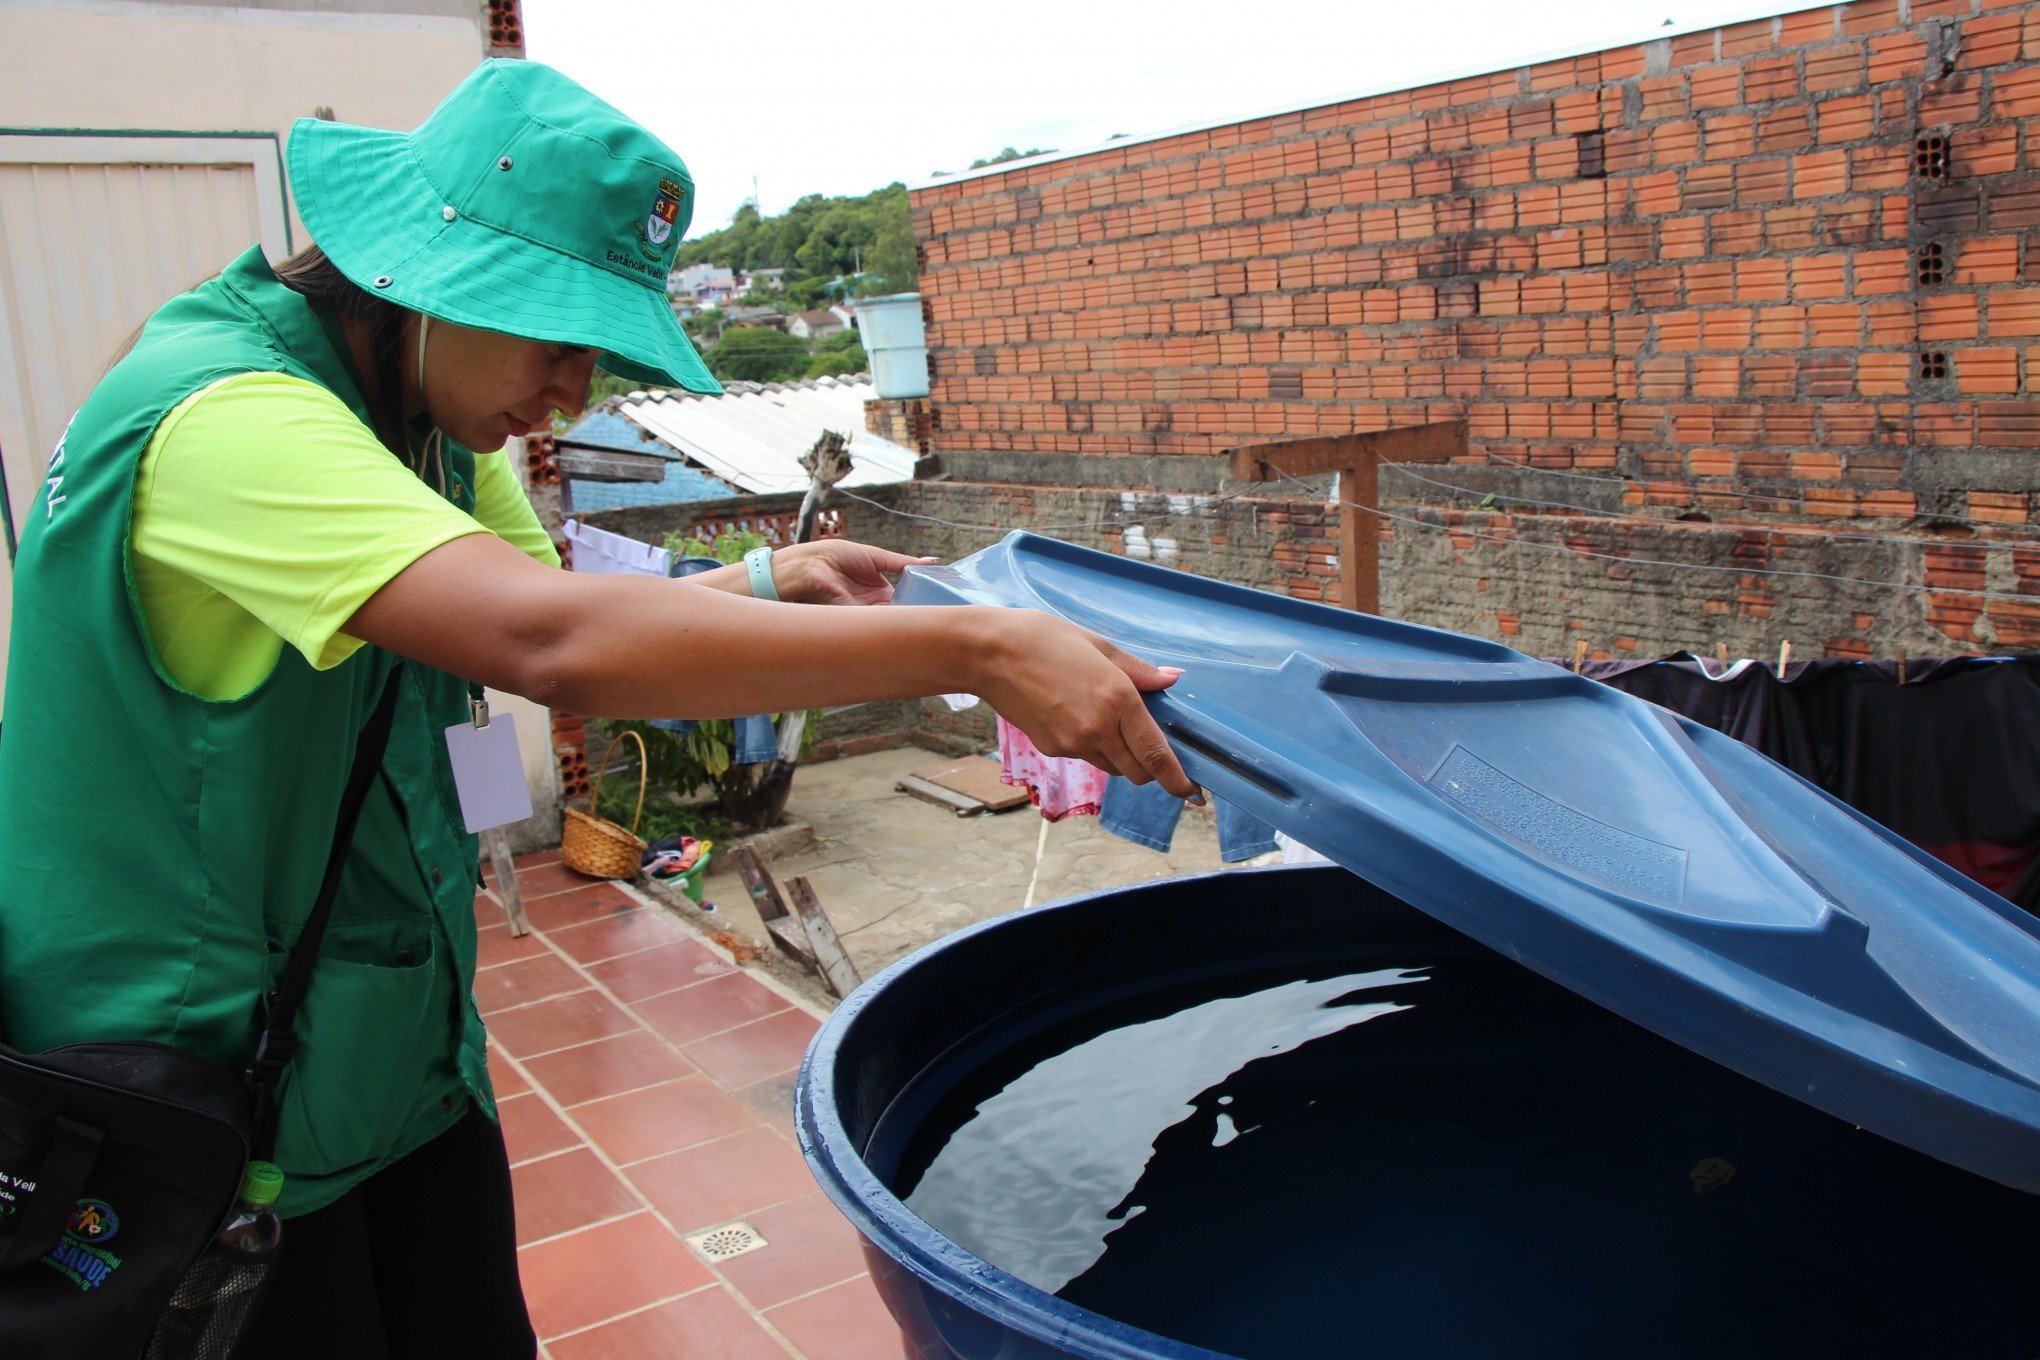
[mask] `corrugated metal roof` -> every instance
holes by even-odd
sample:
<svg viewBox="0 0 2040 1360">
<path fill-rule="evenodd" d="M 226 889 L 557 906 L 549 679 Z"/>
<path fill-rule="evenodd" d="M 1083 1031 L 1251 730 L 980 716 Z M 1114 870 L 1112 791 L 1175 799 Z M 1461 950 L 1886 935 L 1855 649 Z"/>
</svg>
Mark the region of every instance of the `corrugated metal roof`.
<svg viewBox="0 0 2040 1360">
<path fill-rule="evenodd" d="M 810 479 L 798 461 L 827 429 L 848 436 L 853 468 L 842 485 L 854 486 L 910 480 L 917 457 L 914 451 L 869 433 L 864 427 L 864 403 L 877 395 L 868 376 L 856 376 L 769 384 L 732 382 L 719 397 L 672 391 L 628 395 L 617 404 L 621 414 L 653 434 L 671 450 L 749 494 L 805 491 Z"/>
</svg>

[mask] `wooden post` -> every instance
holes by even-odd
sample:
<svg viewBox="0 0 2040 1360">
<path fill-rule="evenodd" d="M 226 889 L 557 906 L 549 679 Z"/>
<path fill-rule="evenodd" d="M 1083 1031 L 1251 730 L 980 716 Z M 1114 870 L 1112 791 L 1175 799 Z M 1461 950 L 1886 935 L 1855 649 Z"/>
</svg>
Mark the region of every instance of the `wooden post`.
<svg viewBox="0 0 2040 1360">
<path fill-rule="evenodd" d="M 775 879 L 753 847 L 739 845 L 731 855 L 772 942 L 779 951 L 810 969 L 819 971 L 819 965 L 799 919 L 790 911 Z"/>
<path fill-rule="evenodd" d="M 841 945 L 839 938 L 807 880 L 798 876 L 789 880 L 788 886 L 793 902 L 793 907 L 804 930 L 824 981 L 839 998 L 847 997 L 863 980 Z"/>
<path fill-rule="evenodd" d="M 497 827 L 480 833 L 481 842 L 489 854 L 496 880 L 496 895 L 504 906 L 513 938 L 529 935 L 529 927 L 521 897 L 521 889 L 516 878 L 514 863 L 503 828 Z"/>
<path fill-rule="evenodd" d="M 1236 480 L 1250 482 L 1339 473 L 1341 498 L 1339 534 L 1340 574 L 1337 604 L 1366 613 L 1379 613 L 1379 518 L 1358 506 L 1375 507 L 1379 504 L 1379 467 L 1385 463 L 1445 462 L 1467 453 L 1467 422 L 1451 421 L 1372 432 L 1316 437 L 1239 447 L 1230 451 L 1230 475 Z"/>
</svg>

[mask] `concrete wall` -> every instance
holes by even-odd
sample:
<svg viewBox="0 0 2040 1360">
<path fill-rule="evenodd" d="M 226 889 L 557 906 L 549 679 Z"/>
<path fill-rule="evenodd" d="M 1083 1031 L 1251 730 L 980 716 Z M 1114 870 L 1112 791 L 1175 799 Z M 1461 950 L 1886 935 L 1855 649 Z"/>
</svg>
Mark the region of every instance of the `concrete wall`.
<svg viewBox="0 0 2040 1360">
<path fill-rule="evenodd" d="M 934 184 L 913 192 L 931 360 L 930 442 L 947 467 L 957 453 L 1005 460 L 999 480 L 1054 483 L 1009 466 L 1040 455 L 1198 459 L 1244 443 L 1467 418 L 1474 460 L 1424 483 L 1385 474 L 1382 508 L 1399 516 L 1384 550 L 1384 605 L 1396 613 L 1547 649 L 1581 635 L 1606 654 L 1715 641 L 1771 652 L 1789 627 L 1797 645 L 1844 653 L 2040 646 L 2040 407 L 2025 390 L 2040 319 L 2040 5 L 1986 0 L 1859 1 Z M 1802 576 L 1716 575 L 1509 546 L 1476 535 L 1643 558 L 1788 570 L 1801 561 L 1878 588 Z M 1284 543 L 1286 589 L 1310 594 L 1311 546 Z M 1271 574 L 1222 546 L 1195 559 L 1255 584 Z"/>
</svg>

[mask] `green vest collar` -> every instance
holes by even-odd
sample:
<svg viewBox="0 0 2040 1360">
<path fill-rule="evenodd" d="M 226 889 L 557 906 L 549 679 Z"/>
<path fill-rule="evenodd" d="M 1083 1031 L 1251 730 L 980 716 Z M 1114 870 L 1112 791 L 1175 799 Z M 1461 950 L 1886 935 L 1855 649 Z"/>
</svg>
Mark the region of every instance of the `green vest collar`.
<svg viewBox="0 0 2040 1360">
<path fill-rule="evenodd" d="M 362 384 L 337 318 L 279 282 L 259 247 L 253 247 L 227 266 L 220 275 L 220 282 L 273 332 L 286 352 L 309 369 L 314 377 L 366 421 L 366 407 Z"/>
</svg>

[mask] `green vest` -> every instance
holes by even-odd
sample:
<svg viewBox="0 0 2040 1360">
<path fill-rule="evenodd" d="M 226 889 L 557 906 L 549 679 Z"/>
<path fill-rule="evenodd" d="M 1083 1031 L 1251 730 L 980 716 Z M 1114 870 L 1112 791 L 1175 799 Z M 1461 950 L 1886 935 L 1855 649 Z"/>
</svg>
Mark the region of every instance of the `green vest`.
<svg viewBox="0 0 2040 1360">
<path fill-rule="evenodd" d="M 283 372 L 324 385 L 369 423 L 338 325 L 278 282 L 254 249 L 214 279 L 164 306 L 72 419 L 33 507 L 18 549 L 0 779 L 0 1035 L 24 1052 L 89 1040 L 156 1040 L 240 1069 L 254 1050 L 265 1002 L 316 896 L 356 736 L 397 657 L 370 646 L 323 672 L 287 646 L 270 678 L 243 699 L 213 702 L 182 690 L 162 668 L 142 627 L 128 567 L 132 488 L 141 456 L 161 419 L 185 397 L 224 375 Z M 297 1026 L 301 1044 L 280 1088 L 276 1160 L 287 1174 L 281 1213 L 309 1212 L 453 1125 L 474 1100 L 493 1116 L 482 1025 L 474 1006 L 476 840 L 464 832 L 442 732 L 467 717 L 465 681 L 409 661 L 389 749 L 360 819 L 320 958 Z M 448 444 L 453 497 L 472 511 L 473 454 Z"/>
</svg>

